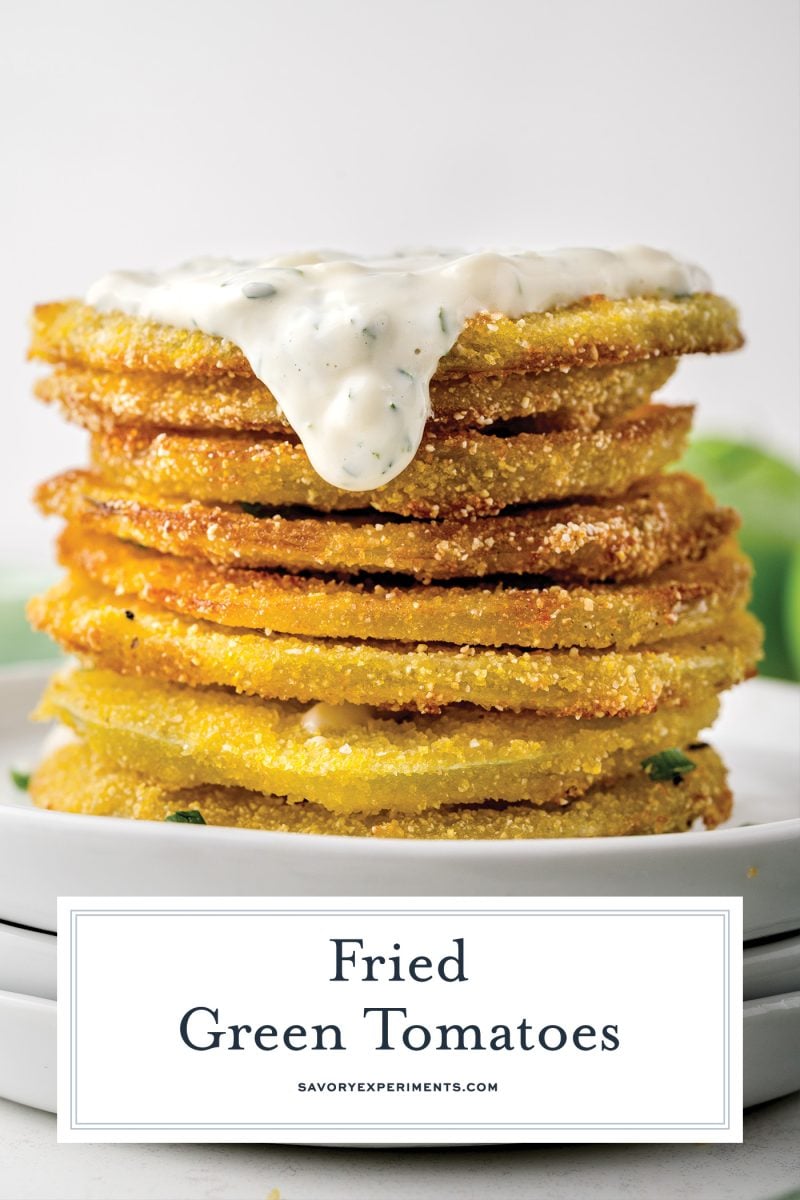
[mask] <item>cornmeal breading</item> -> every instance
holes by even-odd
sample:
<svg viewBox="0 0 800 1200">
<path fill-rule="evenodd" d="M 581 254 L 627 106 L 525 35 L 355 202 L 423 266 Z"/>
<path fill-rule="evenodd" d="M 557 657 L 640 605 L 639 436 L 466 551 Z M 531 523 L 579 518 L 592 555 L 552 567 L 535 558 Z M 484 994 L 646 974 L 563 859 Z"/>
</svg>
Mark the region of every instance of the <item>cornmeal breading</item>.
<svg viewBox="0 0 800 1200">
<path fill-rule="evenodd" d="M 505 437 L 487 433 L 429 434 L 409 467 L 384 487 L 372 492 L 344 492 L 321 479 L 312 468 L 302 445 L 286 438 L 247 434 L 209 435 L 156 432 L 140 428 L 120 428 L 91 436 L 91 462 L 105 482 L 168 497 L 190 498 L 205 502 L 258 504 L 270 507 L 303 506 L 326 512 L 365 509 L 426 519 L 493 514 L 511 506 L 582 496 L 618 496 L 640 479 L 660 469 L 680 456 L 690 431 L 692 406 L 649 405 L 591 432 L 572 430 L 538 434 L 522 433 Z"/>
<path fill-rule="evenodd" d="M 371 816 L 333 814 L 318 805 L 306 802 L 292 804 L 243 789 L 204 785 L 187 788 L 171 788 L 155 778 L 119 766 L 78 741 L 53 752 L 37 769 L 29 787 L 35 805 L 55 811 L 162 821 L 177 811 L 199 811 L 206 824 L 285 833 L 391 838 L 443 839 L 448 840 L 618 836 L 683 832 L 699 818 L 710 829 L 729 817 L 732 805 L 724 767 L 712 748 L 692 746 L 685 749 L 696 768 L 676 782 L 652 782 L 641 769 L 614 782 L 613 786 L 594 784 L 579 798 L 556 808 L 538 808 L 527 803 L 448 806 L 414 815 L 385 812 Z"/>
<path fill-rule="evenodd" d="M 295 702 L 266 701 L 221 690 L 190 687 L 86 668 L 55 676 L 51 681 L 36 716 L 61 720 L 99 751 L 122 765 L 176 786 L 207 784 L 242 787 L 264 794 L 311 800 L 336 813 L 380 812 L 387 808 L 413 813 L 447 804 L 480 802 L 487 799 L 555 803 L 579 795 L 595 782 L 619 777 L 653 752 L 692 741 L 718 712 L 717 696 L 698 692 L 690 704 L 632 717 L 582 720 L 533 716 L 527 713 L 487 713 L 460 704 L 436 716 L 374 716 L 342 732 L 328 735 L 308 734 L 303 723 L 303 708 Z"/>
<path fill-rule="evenodd" d="M 266 386 L 253 377 L 191 377 L 146 371 L 128 372 L 93 370 L 77 367 L 61 367 L 37 382 L 35 392 L 43 401 L 57 405 L 67 418 L 95 431 L 135 425 L 193 430 L 291 432 L 291 427 Z M 477 427 L 526 417 L 541 431 L 572 428 L 588 430 L 646 402 L 674 374 L 676 359 L 664 358 L 615 366 L 581 367 L 537 373 L 507 373 L 503 375 L 465 375 L 431 383 L 431 420 L 433 427 Z"/>
<path fill-rule="evenodd" d="M 241 567 L 410 576 L 421 581 L 477 578 L 489 575 L 541 575 L 555 581 L 639 580 L 666 564 L 700 559 L 738 527 L 738 517 L 731 509 L 718 507 L 698 479 L 678 474 L 642 480 L 620 499 L 522 509 L 497 517 L 436 521 L 377 519 L 374 514 L 322 515 L 260 511 L 256 514 L 235 508 L 166 499 L 108 484 L 89 472 L 70 471 L 39 486 L 34 497 L 43 513 L 63 516 L 87 532 L 103 533 L 178 556 Z"/>
<path fill-rule="evenodd" d="M 626 363 L 698 352 L 708 353 L 735 350 L 743 344 L 735 308 L 723 297 L 701 293 L 673 299 L 646 297 L 618 300 L 595 296 L 575 305 L 527 315 L 517 319 L 484 312 L 470 318 L 452 350 L 440 360 L 435 377 L 442 378 L 473 373 L 495 374 L 499 371 L 540 371 L 582 365 Z M 187 376 L 253 376 L 250 364 L 240 349 L 231 342 L 195 330 L 179 329 L 115 312 L 103 314 L 76 300 L 37 306 L 33 313 L 30 357 L 38 360 L 114 370 L 149 370 Z"/>
<path fill-rule="evenodd" d="M 624 650 L 526 650 L 366 641 L 300 638 L 290 635 L 228 628 L 183 617 L 96 585 L 80 574 L 73 574 L 27 606 L 31 624 L 54 638 L 65 650 L 100 668 L 199 687 L 220 686 L 268 699 L 364 704 L 391 710 L 436 713 L 449 704 L 468 703 L 481 708 L 573 717 L 628 716 L 668 705 L 688 703 L 695 692 L 722 691 L 754 673 L 761 650 L 761 628 L 752 616 L 742 612 L 731 615 L 721 627 L 659 646 Z"/>
<path fill-rule="evenodd" d="M 624 648 L 670 638 L 683 637 L 710 630 L 748 601 L 752 567 L 732 542 L 700 561 L 663 567 L 643 582 L 627 584 L 554 585 L 534 578 L 443 586 L 412 584 L 401 580 L 357 582 L 305 575 L 238 569 L 151 551 L 113 537 L 89 533 L 76 524 L 68 526 L 58 541 L 60 563 L 121 594 L 127 594 L 184 615 L 222 625 L 330 638 L 354 638 L 482 645 L 515 645 L 549 649 L 560 647 Z"/>
</svg>

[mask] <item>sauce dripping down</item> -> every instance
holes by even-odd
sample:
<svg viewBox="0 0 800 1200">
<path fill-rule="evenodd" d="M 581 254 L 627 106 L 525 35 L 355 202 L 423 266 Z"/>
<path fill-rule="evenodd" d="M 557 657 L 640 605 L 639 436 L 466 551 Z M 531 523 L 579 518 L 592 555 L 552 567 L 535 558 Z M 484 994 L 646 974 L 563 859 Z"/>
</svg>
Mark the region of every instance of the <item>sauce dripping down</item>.
<svg viewBox="0 0 800 1200">
<path fill-rule="evenodd" d="M 255 375 L 269 388 L 302 443 L 316 472 L 330 484 L 348 491 L 371 490 L 387 483 L 408 466 L 418 449 L 430 411 L 429 384 L 440 358 L 452 348 L 468 319 L 481 311 L 515 317 L 571 304 L 596 293 L 616 300 L 644 295 L 675 296 L 710 290 L 710 281 L 701 269 L 656 249 L 634 246 L 615 252 L 593 249 L 569 249 L 546 252 L 450 254 L 431 252 L 366 260 L 327 253 L 288 256 L 262 261 L 202 258 L 163 272 L 116 272 L 103 277 L 90 287 L 86 301 L 100 311 L 113 311 L 226 338 L 242 349 Z"/>
</svg>

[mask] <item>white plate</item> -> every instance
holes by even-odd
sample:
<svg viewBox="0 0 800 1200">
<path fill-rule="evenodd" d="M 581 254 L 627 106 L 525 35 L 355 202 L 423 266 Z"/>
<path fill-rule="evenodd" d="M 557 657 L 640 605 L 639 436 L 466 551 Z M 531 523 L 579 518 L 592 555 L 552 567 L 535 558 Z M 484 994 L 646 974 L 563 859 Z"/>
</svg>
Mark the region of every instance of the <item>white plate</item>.
<svg viewBox="0 0 800 1200">
<path fill-rule="evenodd" d="M 737 801 L 734 819 L 721 831 L 624 838 L 455 842 L 327 837 L 131 821 L 36 811 L 8 780 L 8 767 L 34 763 L 44 733 L 25 720 L 40 692 L 47 672 L 35 666 L 0 671 L 0 840 L 0 918 L 53 931 L 57 895 L 355 895 L 745 895 L 745 936 L 750 938 L 800 928 L 800 745 L 800 687 L 757 679 L 727 695 L 713 741 L 727 760 Z"/>
<path fill-rule="evenodd" d="M 743 992 L 745 1001 L 789 992 L 800 991 L 800 933 L 795 933 L 758 945 L 746 947 L 744 953 Z"/>
<path fill-rule="evenodd" d="M 800 1090 L 800 990 L 760 1000 L 749 1000 L 744 1002 L 744 1106 L 748 1107 Z"/>
<path fill-rule="evenodd" d="M 8 991 L 0 991 L 0 1097 L 52 1112 L 56 1112 L 56 1001 Z"/>
<path fill-rule="evenodd" d="M 25 929 L 0 922 L 0 989 L 50 999 L 56 999 L 56 938 L 55 934 Z M 787 992 L 800 990 L 800 934 L 792 934 L 755 946 L 745 946 L 743 957 L 743 992 L 745 1000 L 765 998 Z"/>
<path fill-rule="evenodd" d="M 0 922 L 0 990 L 22 993 L 41 998 L 56 999 L 56 938 L 54 934 L 32 930 Z"/>
<path fill-rule="evenodd" d="M 6 991 L 0 991 L 0 1096 L 51 1112 L 56 1112 L 56 1002 Z M 800 1044 L 800 991 L 763 1000 L 744 1002 L 744 1107 L 786 1095 L 800 1088 L 800 1056 L 790 1049 Z"/>
</svg>

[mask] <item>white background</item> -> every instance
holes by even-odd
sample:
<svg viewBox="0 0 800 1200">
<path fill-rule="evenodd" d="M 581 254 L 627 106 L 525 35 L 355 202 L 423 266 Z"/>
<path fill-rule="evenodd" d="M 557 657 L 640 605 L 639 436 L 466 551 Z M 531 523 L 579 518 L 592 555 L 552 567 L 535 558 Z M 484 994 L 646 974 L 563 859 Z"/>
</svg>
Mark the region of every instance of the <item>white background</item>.
<svg viewBox="0 0 800 1200">
<path fill-rule="evenodd" d="M 0 564 L 46 564 L 52 532 L 27 504 L 34 482 L 83 457 L 83 437 L 28 398 L 33 370 L 24 365 L 26 315 L 33 302 L 81 294 L 91 279 L 113 267 L 167 264 L 201 252 L 256 254 L 319 245 L 368 251 L 415 244 L 528 246 L 649 242 L 694 258 L 709 269 L 719 290 L 739 302 L 750 346 L 739 356 L 684 364 L 666 394 L 701 400 L 700 427 L 749 435 L 799 458 L 797 411 L 798 241 L 797 0 L 554 0 L 140 0 L 134 2 L 7 0 L 0 7 L 0 112 L 2 116 L 0 222 L 4 244 L 0 297 L 5 415 L 0 466 Z"/>
<path fill-rule="evenodd" d="M 380 898 L 378 915 L 360 911 L 375 906 L 373 899 L 214 899 L 213 909 L 265 908 L 269 913 L 157 912 L 176 903 L 161 898 L 59 899 L 59 997 L 59 1052 L 59 1140 L 280 1141 L 293 1135 L 323 1141 L 698 1141 L 741 1141 L 741 899 L 489 898 L 474 899 Z M 245 1034 L 242 1049 L 191 1050 L 179 1038 L 180 1019 L 198 1005 L 218 1010 L 218 1024 L 206 1013 L 191 1016 L 190 1038 L 207 1045 L 209 1031 L 233 1025 L 303 1027 L 335 1023 L 342 1031 L 343 1050 L 258 1049 Z M 297 1082 L 498 1082 L 493 1093 L 298 1093 Z M 398 942 L 405 981 L 363 981 L 363 965 L 345 966 L 346 981 L 335 982 L 332 938 L 362 938 L 365 954 L 389 956 Z M 494 1025 L 512 1028 L 515 1050 L 436 1050 L 435 1025 L 478 1024 L 488 1047 Z M 408 981 L 406 967 L 412 956 L 451 956 L 456 936 L 464 938 L 464 981 Z M 515 1027 L 525 1019 L 535 1031 L 559 1024 L 570 1038 L 561 1050 L 521 1049 Z M 584 1025 L 617 1027 L 618 1049 L 576 1050 L 571 1032 Z M 400 1028 L 422 1024 L 435 1034 L 428 1050 L 404 1048 Z M 362 1010 L 379 1007 L 407 1008 L 390 1019 L 391 1050 L 380 1050 L 380 1017 Z M 729 910 L 729 998 L 726 1002 L 725 926 L 719 910 Z M 730 1062 L 729 1128 L 724 1128 L 724 1063 Z M 727 1002 L 732 1008 L 729 1057 L 724 1044 L 722 1015 Z M 209 909 L 208 900 L 183 898 L 182 910 Z M 635 910 L 640 906 L 661 913 L 576 911 L 588 909 Z M 312 909 L 310 915 L 281 915 L 281 909 Z"/>
</svg>

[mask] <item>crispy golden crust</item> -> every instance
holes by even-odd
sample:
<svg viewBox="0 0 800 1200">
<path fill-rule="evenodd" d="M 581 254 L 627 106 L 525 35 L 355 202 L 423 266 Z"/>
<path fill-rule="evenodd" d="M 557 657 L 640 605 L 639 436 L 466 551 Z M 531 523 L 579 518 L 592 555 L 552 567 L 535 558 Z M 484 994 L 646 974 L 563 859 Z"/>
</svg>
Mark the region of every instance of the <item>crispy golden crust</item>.
<svg viewBox="0 0 800 1200">
<path fill-rule="evenodd" d="M 708 293 L 672 299 L 644 298 L 617 301 L 595 296 L 573 306 L 512 319 L 496 314 L 480 314 L 470 319 L 452 350 L 440 360 L 436 374 L 440 378 L 473 373 L 494 374 L 502 370 L 535 371 L 583 365 L 623 363 L 696 352 L 733 351 L 743 344 L 736 311 L 727 300 Z M 249 362 L 233 343 L 196 331 L 182 330 L 117 313 L 102 314 L 78 301 L 40 305 L 33 311 L 30 358 L 112 370 L 148 370 L 191 376 L 252 376 Z"/>
<path fill-rule="evenodd" d="M 436 521 L 378 520 L 360 515 L 320 518 L 277 515 L 259 517 L 228 508 L 157 498 L 108 484 L 88 472 L 71 471 L 47 481 L 36 490 L 36 501 L 43 513 L 65 517 L 86 532 L 110 534 L 162 552 L 243 567 L 412 576 L 422 582 L 494 575 L 542 575 L 554 580 L 631 580 L 645 577 L 665 564 L 699 560 L 739 526 L 733 510 L 717 507 L 699 480 L 679 473 L 640 481 L 621 499 L 523 510 L 498 517 Z"/>
<path fill-rule="evenodd" d="M 394 481 L 372 492 L 346 492 L 326 483 L 314 471 L 302 446 L 286 439 L 252 435 L 197 435 L 149 431 L 136 428 L 93 434 L 91 446 L 91 464 L 107 482 L 171 497 L 183 497 L 205 502 L 261 504 L 270 507 L 302 506 L 327 512 L 373 508 L 379 511 L 421 518 L 454 517 L 494 514 L 507 507 L 578 496 L 615 496 L 680 456 L 690 430 L 692 407 L 651 405 L 593 432 L 565 431 L 504 437 L 471 432 L 427 436 L 411 464 Z"/>
<path fill-rule="evenodd" d="M 460 705 L 434 717 L 372 718 L 342 734 L 309 735 L 302 726 L 302 708 L 295 703 L 269 702 L 214 689 L 205 690 L 95 670 L 78 670 L 52 678 L 36 716 L 42 719 L 57 718 L 85 738 L 90 746 L 123 766 L 155 777 L 168 786 L 188 787 L 205 784 L 242 787 L 266 795 L 311 800 L 337 813 L 396 811 L 413 813 L 447 804 L 480 802 L 487 799 L 555 803 L 576 797 L 594 783 L 633 771 L 648 754 L 696 740 L 697 733 L 712 722 L 719 707 L 715 696 L 697 694 L 687 707 L 661 709 L 643 716 L 583 720 L 532 716 L 526 713 L 487 713 Z"/>
<path fill-rule="evenodd" d="M 548 649 L 560 646 L 627 647 L 705 632 L 749 599 L 751 570 L 749 560 L 731 543 L 699 562 L 665 567 L 642 583 L 622 585 L 559 586 L 522 578 L 518 583 L 447 586 L 345 581 L 214 566 L 206 562 L 151 552 L 116 538 L 86 533 L 78 526 L 68 526 L 58 541 L 60 563 L 121 594 L 128 594 L 182 615 L 227 626 L 272 630 L 304 636 L 523 646 Z"/>
<path fill-rule="evenodd" d="M 646 649 L 589 651 L 497 649 L 389 642 L 300 638 L 284 634 L 229 629 L 176 615 L 131 597 L 117 595 L 76 573 L 27 605 L 32 626 L 51 635 L 66 651 L 99 668 L 195 686 L 220 686 L 269 699 L 365 704 L 396 711 L 411 709 L 434 714 L 447 705 L 466 702 L 485 709 L 529 711 L 542 715 L 582 717 L 622 716 L 651 711 L 661 704 L 686 704 L 695 692 L 722 691 L 753 673 L 761 650 L 761 628 L 750 614 L 735 613 L 720 628 Z"/>
<path fill-rule="evenodd" d="M 40 399 L 58 406 L 67 418 L 95 432 L 132 425 L 191 430 L 286 432 L 291 428 L 268 389 L 255 378 L 196 378 L 146 372 L 95 371 L 64 366 L 36 383 L 35 392 Z M 557 370 L 536 374 L 475 375 L 433 382 L 430 389 L 433 425 L 478 427 L 523 418 L 531 419 L 536 432 L 571 428 L 588 430 L 650 400 L 652 394 L 672 376 L 677 360 L 665 358 L 617 366 Z"/>
<path fill-rule="evenodd" d="M 372 816 L 334 815 L 318 805 L 309 802 L 291 804 L 242 789 L 205 785 L 188 788 L 170 788 L 155 778 L 125 769 L 79 741 L 58 749 L 45 759 L 31 778 L 30 797 L 38 807 L 55 811 L 159 821 L 178 811 L 199 810 L 207 824 L 286 833 L 451 840 L 619 836 L 682 832 L 699 819 L 710 829 L 729 817 L 732 803 L 723 764 L 711 747 L 686 748 L 696 767 L 677 784 L 653 782 L 642 770 L 619 779 L 613 786 L 594 784 L 581 798 L 556 809 L 534 807 L 529 804 L 487 804 L 468 807 L 448 806 L 414 815 L 386 812 Z"/>
</svg>

